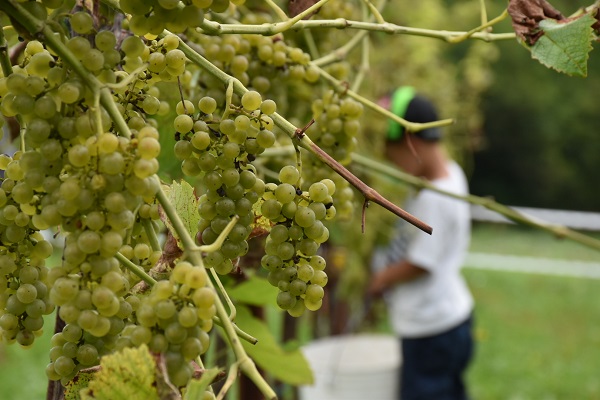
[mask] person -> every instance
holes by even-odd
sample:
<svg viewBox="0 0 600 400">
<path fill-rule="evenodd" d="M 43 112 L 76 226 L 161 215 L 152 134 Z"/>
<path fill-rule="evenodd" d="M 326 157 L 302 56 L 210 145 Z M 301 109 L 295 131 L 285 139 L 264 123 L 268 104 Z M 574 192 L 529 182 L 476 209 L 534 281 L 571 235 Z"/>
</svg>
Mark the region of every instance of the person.
<svg viewBox="0 0 600 400">
<path fill-rule="evenodd" d="M 470 216 L 468 203 L 430 190 L 425 189 L 409 195 L 403 208 L 433 227 L 433 235 L 428 234 L 402 220 L 397 221 L 390 244 L 375 250 L 372 265 L 374 270 L 368 289 L 370 295 L 384 295 L 392 328 L 401 340 L 402 364 L 400 380 L 400 399 L 405 400 L 451 400 L 468 398 L 463 376 L 473 354 L 472 326 L 473 298 L 460 272 L 470 241 Z M 459 165 L 448 156 L 441 143 L 442 133 L 438 127 L 411 133 L 405 132 L 401 125 L 390 120 L 385 149 L 386 158 L 409 174 L 426 179 L 438 189 L 463 195 L 468 193 L 467 181 Z M 419 95 L 410 87 L 401 87 L 394 92 L 388 102 L 393 113 L 411 122 L 425 123 L 438 120 L 436 111 L 431 102 Z"/>
</svg>

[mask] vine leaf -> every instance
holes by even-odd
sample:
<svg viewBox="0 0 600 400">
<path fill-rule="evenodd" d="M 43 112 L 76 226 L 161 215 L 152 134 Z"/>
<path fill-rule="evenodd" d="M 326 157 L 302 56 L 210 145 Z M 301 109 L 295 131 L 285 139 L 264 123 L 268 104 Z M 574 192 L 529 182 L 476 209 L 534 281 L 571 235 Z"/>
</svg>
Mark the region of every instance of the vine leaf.
<svg viewBox="0 0 600 400">
<path fill-rule="evenodd" d="M 185 181 L 178 182 L 174 181 L 170 186 L 163 185 L 164 190 L 168 198 L 178 214 L 187 230 L 192 237 L 196 237 L 200 218 L 198 211 L 199 200 L 196 195 L 193 187 Z M 183 248 L 180 242 L 180 240 L 171 223 L 161 210 L 161 218 L 176 240 L 179 248 Z"/>
<path fill-rule="evenodd" d="M 275 300 L 279 291 L 276 287 L 273 286 L 264 278 L 259 277 L 255 275 L 251 275 L 248 279 L 232 288 L 228 292 L 229 296 L 236 301 L 239 302 L 251 305 L 259 306 L 272 305 L 277 305 Z"/>
<path fill-rule="evenodd" d="M 513 28 L 518 37 L 524 42 L 530 46 L 534 45 L 543 33 L 539 28 L 539 23 L 544 20 L 550 18 L 556 20 L 563 20 L 564 16 L 550 4 L 545 0 L 510 0 L 508 7 L 508 12 L 511 16 Z"/>
<path fill-rule="evenodd" d="M 87 388 L 90 382 L 94 377 L 96 373 L 100 370 L 99 366 L 85 369 L 79 371 L 75 377 L 70 381 L 69 381 L 65 387 L 64 400 L 79 400 L 80 398 L 79 394 L 81 390 Z"/>
<path fill-rule="evenodd" d="M 87 388 L 79 391 L 81 400 L 160 400 L 155 387 L 155 374 L 156 367 L 155 362 L 146 345 L 135 348 L 127 348 L 112 354 L 102 357 L 99 370 L 94 375 Z"/>
<path fill-rule="evenodd" d="M 589 53 L 592 49 L 591 43 L 594 38 L 592 26 L 597 21 L 591 15 L 586 13 L 575 19 L 563 22 L 547 19 L 540 21 L 539 26 L 544 33 L 531 48 L 532 57 L 544 65 L 557 71 L 573 76 L 579 76 L 583 77 L 587 76 L 587 61 L 589 57 Z"/>
<path fill-rule="evenodd" d="M 248 308 L 241 306 L 237 306 L 236 324 L 244 331 L 251 332 L 258 339 L 258 343 L 255 345 L 242 341 L 242 344 L 247 353 L 260 367 L 277 379 L 289 384 L 296 385 L 313 384 L 313 378 L 312 371 L 308 363 L 299 349 L 288 351 L 279 346 L 272 334 L 268 326 L 262 321 L 252 316 Z"/>
</svg>

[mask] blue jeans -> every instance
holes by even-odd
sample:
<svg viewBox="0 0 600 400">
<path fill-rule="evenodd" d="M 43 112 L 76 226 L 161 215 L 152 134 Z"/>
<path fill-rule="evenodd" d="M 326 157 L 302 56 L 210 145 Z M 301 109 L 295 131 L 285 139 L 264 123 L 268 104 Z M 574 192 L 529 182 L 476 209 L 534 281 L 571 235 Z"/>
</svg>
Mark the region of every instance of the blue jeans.
<svg viewBox="0 0 600 400">
<path fill-rule="evenodd" d="M 465 322 L 445 332 L 434 336 L 419 338 L 405 338 L 401 340 L 402 360 L 400 395 L 400 400 L 468 400 L 467 392 L 463 380 L 463 374 L 473 354 L 473 341 L 471 332 L 472 326 L 472 317 L 469 317 Z"/>
</svg>

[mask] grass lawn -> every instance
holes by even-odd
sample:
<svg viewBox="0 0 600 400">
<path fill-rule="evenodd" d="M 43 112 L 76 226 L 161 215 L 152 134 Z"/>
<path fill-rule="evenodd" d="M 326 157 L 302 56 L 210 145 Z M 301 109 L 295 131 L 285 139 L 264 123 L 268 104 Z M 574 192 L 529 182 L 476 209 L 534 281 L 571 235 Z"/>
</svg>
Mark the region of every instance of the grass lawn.
<svg viewBox="0 0 600 400">
<path fill-rule="evenodd" d="M 475 360 L 469 372 L 468 379 L 474 399 L 600 399 L 600 382 L 598 371 L 600 364 L 600 303 L 597 299 L 600 288 L 600 280 L 593 280 L 493 271 L 467 269 L 465 273 L 476 300 L 476 326 L 477 350 Z"/>
<path fill-rule="evenodd" d="M 481 400 L 494 399 L 600 399 L 600 381 L 598 371 L 600 364 L 600 303 L 598 299 L 600 280 L 495 271 L 488 271 L 466 268 L 464 272 L 476 300 L 476 336 L 478 346 L 475 359 L 468 376 L 473 398 Z M 573 242 L 555 239 L 549 234 L 522 227 L 503 225 L 475 224 L 471 251 L 590 261 L 600 261 L 600 253 Z"/>
</svg>

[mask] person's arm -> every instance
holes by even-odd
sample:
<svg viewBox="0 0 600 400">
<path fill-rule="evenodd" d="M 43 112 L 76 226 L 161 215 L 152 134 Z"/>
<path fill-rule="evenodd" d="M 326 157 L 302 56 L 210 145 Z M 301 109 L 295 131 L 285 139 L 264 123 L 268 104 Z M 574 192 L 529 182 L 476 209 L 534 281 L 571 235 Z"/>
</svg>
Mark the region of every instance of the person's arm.
<svg viewBox="0 0 600 400">
<path fill-rule="evenodd" d="M 417 265 L 410 263 L 409 261 L 403 260 L 388 267 L 374 275 L 371 280 L 369 285 L 368 292 L 372 295 L 380 295 L 385 291 L 400 283 L 407 282 L 430 273 L 427 270 Z"/>
</svg>

